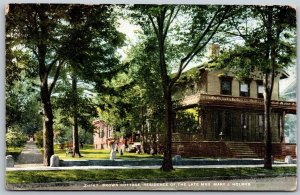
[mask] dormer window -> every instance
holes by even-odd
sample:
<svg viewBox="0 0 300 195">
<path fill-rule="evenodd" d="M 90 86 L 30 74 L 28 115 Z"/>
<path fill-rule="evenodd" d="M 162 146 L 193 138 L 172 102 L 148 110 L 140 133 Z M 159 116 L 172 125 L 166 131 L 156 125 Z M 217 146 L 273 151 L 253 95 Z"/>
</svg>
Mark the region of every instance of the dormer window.
<svg viewBox="0 0 300 195">
<path fill-rule="evenodd" d="M 232 95 L 232 77 L 222 77 L 220 78 L 221 86 L 221 94 L 224 95 Z"/>
<path fill-rule="evenodd" d="M 263 98 L 264 97 L 263 94 L 264 93 L 263 82 L 261 81 L 257 81 L 257 97 L 259 98 Z"/>
<path fill-rule="evenodd" d="M 249 82 L 243 81 L 241 82 L 240 83 L 240 96 L 247 97 L 251 96 L 250 95 L 250 86 Z"/>
</svg>

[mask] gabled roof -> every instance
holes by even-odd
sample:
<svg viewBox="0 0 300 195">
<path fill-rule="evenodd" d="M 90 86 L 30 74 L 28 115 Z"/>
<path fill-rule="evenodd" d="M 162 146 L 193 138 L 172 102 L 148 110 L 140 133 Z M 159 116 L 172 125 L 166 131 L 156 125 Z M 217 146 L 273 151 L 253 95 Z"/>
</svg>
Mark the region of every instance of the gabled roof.
<svg viewBox="0 0 300 195">
<path fill-rule="evenodd" d="M 191 72 L 199 70 L 198 71 L 200 72 L 202 70 L 208 70 L 212 68 L 212 66 L 209 66 L 209 64 L 210 62 L 206 63 L 200 65 L 187 70 L 183 72 L 181 77 L 184 79 L 184 77 L 187 77 L 188 73 Z M 284 79 L 289 78 L 290 75 L 284 70 L 281 70 L 281 74 L 280 79 Z"/>
</svg>

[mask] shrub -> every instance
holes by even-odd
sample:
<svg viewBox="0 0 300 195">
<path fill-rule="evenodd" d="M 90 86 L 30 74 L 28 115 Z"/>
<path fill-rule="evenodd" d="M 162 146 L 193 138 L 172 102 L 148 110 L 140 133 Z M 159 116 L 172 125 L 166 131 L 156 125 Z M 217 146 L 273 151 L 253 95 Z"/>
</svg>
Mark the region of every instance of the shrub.
<svg viewBox="0 0 300 195">
<path fill-rule="evenodd" d="M 39 131 L 34 134 L 34 138 L 35 142 L 38 146 L 39 147 L 43 147 L 43 131 L 41 130 Z"/>
<path fill-rule="evenodd" d="M 8 128 L 6 135 L 6 143 L 7 147 L 14 147 L 12 148 L 20 147 L 24 146 L 28 139 L 27 135 L 23 132 L 22 132 L 17 128 L 11 129 L 13 128 Z"/>
</svg>

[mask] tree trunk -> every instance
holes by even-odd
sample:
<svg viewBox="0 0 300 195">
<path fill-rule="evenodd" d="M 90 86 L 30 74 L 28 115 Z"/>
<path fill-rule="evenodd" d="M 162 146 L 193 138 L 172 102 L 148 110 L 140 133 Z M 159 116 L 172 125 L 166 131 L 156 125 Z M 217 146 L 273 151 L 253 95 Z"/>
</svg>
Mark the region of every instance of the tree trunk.
<svg viewBox="0 0 300 195">
<path fill-rule="evenodd" d="M 38 59 L 39 67 L 40 89 L 41 103 L 43 114 L 43 139 L 44 155 L 43 164 L 46 166 L 50 166 L 50 159 L 53 154 L 54 154 L 53 137 L 54 136 L 53 129 L 53 114 L 51 102 L 50 100 L 51 96 L 51 91 L 49 91 L 48 82 L 48 78 L 47 80 L 48 75 L 45 63 L 47 48 L 48 47 L 44 44 L 40 44 L 39 46 L 38 44 L 38 51 L 39 57 Z"/>
<path fill-rule="evenodd" d="M 162 165 L 161 170 L 165 171 L 169 171 L 173 170 L 172 155 L 172 130 L 173 120 L 172 116 L 173 112 L 172 107 L 171 90 L 169 90 L 165 92 L 165 122 L 166 132 L 165 143 L 164 152 L 163 161 Z"/>
<path fill-rule="evenodd" d="M 265 129 L 264 144 L 265 149 L 264 164 L 264 168 L 268 169 L 272 169 L 272 141 L 271 122 L 271 100 L 272 92 L 269 84 L 270 80 L 269 79 L 269 75 L 267 74 L 264 79 L 265 86 L 264 105 L 265 124 Z"/>
<path fill-rule="evenodd" d="M 73 70 L 72 81 L 72 91 L 74 100 L 73 101 L 73 123 L 74 121 L 73 128 L 73 152 L 72 157 L 75 157 L 76 153 L 79 157 L 82 157 L 79 150 L 78 125 L 78 108 L 77 110 L 78 105 L 77 100 L 78 102 L 77 85 L 77 77 L 74 71 Z"/>
<path fill-rule="evenodd" d="M 275 65 L 276 61 L 275 48 L 273 36 L 273 30 L 272 26 L 273 20 L 273 8 L 269 5 L 267 12 L 267 22 L 266 26 L 267 30 L 267 42 L 265 54 L 265 58 L 266 62 L 270 61 L 270 70 L 266 70 L 268 71 L 264 74 L 264 99 L 265 125 L 265 136 L 264 141 L 265 147 L 264 168 L 267 169 L 272 169 L 272 141 L 271 120 L 271 105 L 272 93 L 274 84 L 275 72 Z"/>
<path fill-rule="evenodd" d="M 50 94 L 48 94 L 48 88 L 46 84 L 45 83 L 46 86 L 43 85 L 41 88 L 41 98 L 43 113 L 43 119 L 44 117 L 43 124 L 43 141 L 44 153 L 44 157 L 43 164 L 46 166 L 50 166 L 50 159 L 53 154 L 54 154 L 53 137 L 53 119 L 52 106 L 50 100 Z"/>
<path fill-rule="evenodd" d="M 157 23 L 157 28 L 155 25 L 152 18 L 150 17 L 151 20 L 154 28 L 155 29 L 158 41 L 159 53 L 159 62 L 161 81 L 163 89 L 163 93 L 165 113 L 164 119 L 165 129 L 165 135 L 164 155 L 161 170 L 164 171 L 169 171 L 173 170 L 172 157 L 172 128 L 173 123 L 172 112 L 172 87 L 171 83 L 170 78 L 168 74 L 165 56 L 165 40 L 167 33 L 168 32 L 163 30 L 167 30 L 167 27 L 163 26 L 166 18 L 166 11 L 165 7 L 160 10 L 160 13 L 158 17 L 156 17 Z"/>
<path fill-rule="evenodd" d="M 144 130 L 145 132 L 144 127 L 144 108 L 142 105 L 141 112 L 141 132 L 140 137 L 141 141 L 140 139 L 141 143 L 141 151 L 140 151 L 143 155 L 145 151 L 144 150 L 145 143 L 144 134 L 145 133 Z"/>
</svg>

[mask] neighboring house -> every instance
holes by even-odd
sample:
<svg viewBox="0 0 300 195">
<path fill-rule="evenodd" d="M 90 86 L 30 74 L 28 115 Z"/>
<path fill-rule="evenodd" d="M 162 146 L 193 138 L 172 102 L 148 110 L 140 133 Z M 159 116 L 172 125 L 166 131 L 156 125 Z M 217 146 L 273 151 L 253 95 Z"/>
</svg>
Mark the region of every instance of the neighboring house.
<svg viewBox="0 0 300 195">
<path fill-rule="evenodd" d="M 297 116 L 295 115 L 287 114 L 285 120 L 285 142 L 288 143 L 296 143 L 297 141 Z M 296 75 L 293 75 L 292 73 L 291 77 L 286 80 L 282 86 L 281 94 L 280 97 L 285 100 L 292 101 L 296 101 L 296 92 L 297 86 Z"/>
<path fill-rule="evenodd" d="M 109 142 L 115 139 L 114 132 L 115 130 L 113 126 L 107 124 L 105 121 L 97 119 L 93 121 L 94 129 L 93 143 L 95 149 L 110 149 Z M 122 137 L 118 138 L 118 143 L 120 143 L 124 144 L 130 148 L 131 145 L 140 145 L 140 134 L 136 133 L 132 133 L 131 135 L 126 137 Z"/>
<path fill-rule="evenodd" d="M 264 148 L 263 144 L 264 138 L 264 118 L 263 87 L 262 78 L 258 71 L 250 77 L 240 81 L 232 73 L 219 70 L 209 70 L 204 66 L 196 67 L 184 73 L 179 83 L 174 91 L 173 99 L 178 100 L 174 102 L 177 119 L 181 112 L 192 112 L 196 119 L 197 127 L 192 130 L 180 129 L 182 125 L 175 123 L 175 129 L 173 135 L 173 154 L 179 154 L 187 156 L 209 156 L 246 157 L 262 157 L 264 154 Z M 296 114 L 296 102 L 279 101 L 279 80 L 289 76 L 283 72 L 275 78 L 272 99 L 272 106 L 271 123 L 273 146 L 273 155 L 278 156 L 289 154 L 296 156 L 295 149 L 296 145 L 284 144 L 284 119 L 286 114 Z"/>
<path fill-rule="evenodd" d="M 108 141 L 111 139 L 113 139 L 113 130 L 114 130 L 113 126 L 111 126 L 107 124 L 102 120 L 94 120 L 93 122 L 94 128 L 95 126 L 94 133 L 94 148 L 97 149 L 109 149 L 109 145 Z"/>
<path fill-rule="evenodd" d="M 296 76 L 294 76 L 294 77 L 288 80 L 285 84 L 285 86 L 283 86 L 283 90 L 281 92 L 281 97 L 286 100 L 292 101 L 296 101 L 296 93 L 297 85 Z"/>
</svg>

